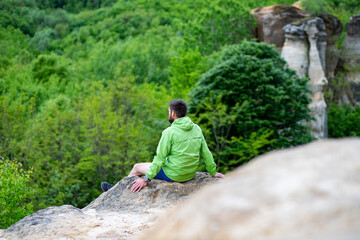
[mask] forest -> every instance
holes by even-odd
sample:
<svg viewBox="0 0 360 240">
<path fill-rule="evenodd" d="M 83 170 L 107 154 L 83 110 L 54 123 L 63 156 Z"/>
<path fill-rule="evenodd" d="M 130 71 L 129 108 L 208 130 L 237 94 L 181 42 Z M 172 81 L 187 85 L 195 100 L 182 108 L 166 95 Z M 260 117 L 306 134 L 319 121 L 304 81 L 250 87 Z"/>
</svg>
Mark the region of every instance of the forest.
<svg viewBox="0 0 360 240">
<path fill-rule="evenodd" d="M 189 103 L 189 117 L 201 127 L 218 167 L 218 171 L 225 173 L 247 162 L 255 156 L 272 150 L 294 146 L 312 141 L 308 128 L 299 122 L 311 119 L 307 106 L 309 102 L 308 78 L 298 78 L 294 71 L 286 68 L 286 64 L 274 47 L 263 43 L 257 43 L 251 34 L 257 23 L 249 11 L 255 8 L 277 4 L 294 4 L 289 0 L 79 0 L 2 0 L 0 4 L 0 228 L 6 228 L 28 214 L 47 207 L 68 204 L 81 208 L 87 205 L 101 193 L 100 182 L 105 181 L 115 183 L 127 175 L 135 163 L 152 161 L 162 131 L 168 127 L 168 105 L 170 100 L 181 98 Z M 329 100 L 329 137 L 360 136 L 360 107 L 340 104 L 335 100 Z M 304 9 L 314 14 L 329 13 L 339 18 L 344 25 L 352 15 L 358 14 L 360 4 L 358 0 L 303 0 Z M 233 75 L 239 69 L 243 69 L 240 75 Z M 203 162 L 199 167 L 199 171 L 204 171 Z"/>
</svg>

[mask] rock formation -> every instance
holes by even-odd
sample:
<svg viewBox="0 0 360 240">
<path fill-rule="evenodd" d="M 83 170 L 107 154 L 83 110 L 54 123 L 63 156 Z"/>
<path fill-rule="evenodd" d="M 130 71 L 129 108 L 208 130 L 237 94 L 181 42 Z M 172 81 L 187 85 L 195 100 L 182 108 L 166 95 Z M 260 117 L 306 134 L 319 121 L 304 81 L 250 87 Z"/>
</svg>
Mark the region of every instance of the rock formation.
<svg viewBox="0 0 360 240">
<path fill-rule="evenodd" d="M 294 6 L 286 5 L 275 5 L 270 7 L 258 8 L 251 11 L 255 16 L 258 22 L 257 35 L 258 40 L 273 44 L 281 51 L 282 56 L 287 62 L 290 68 L 295 69 L 300 77 L 309 77 L 312 91 L 311 97 L 312 103 L 308 106 L 311 109 L 314 120 L 308 123 L 312 130 L 312 136 L 318 139 L 327 137 L 327 114 L 326 105 L 323 94 L 324 87 L 328 82 L 326 76 L 333 77 L 338 57 L 336 43 L 341 33 L 342 28 L 341 23 L 337 18 L 329 15 L 322 15 L 319 17 L 314 17 Z M 280 31 L 279 27 L 283 28 Z"/>
<path fill-rule="evenodd" d="M 131 239 L 133 235 L 146 229 L 153 224 L 159 213 L 181 201 L 187 198 L 192 192 L 196 191 L 204 185 L 219 180 L 206 173 L 197 173 L 194 179 L 185 183 L 174 183 L 158 180 L 151 181 L 148 186 L 138 193 L 132 193 L 129 188 L 136 177 L 128 177 L 123 179 L 107 192 L 103 193 L 95 200 L 82 210 L 69 205 L 46 208 L 26 217 L 8 228 L 0 232 L 0 240 L 17 240 L 35 239 L 39 240 L 66 239 Z"/>
<path fill-rule="evenodd" d="M 325 58 L 327 42 L 327 36 L 325 24 L 322 19 L 317 17 L 305 19 L 284 26 L 284 30 L 286 39 L 282 51 L 282 56 L 287 62 L 290 68 L 295 69 L 300 77 L 310 77 L 311 95 L 312 102 L 309 106 L 310 109 L 314 118 L 309 124 L 312 130 L 312 136 L 318 139 L 327 137 L 327 116 L 326 105 L 323 94 L 324 87 L 327 83 L 327 81 L 324 70 L 326 65 Z"/>
<path fill-rule="evenodd" d="M 300 24 L 299 26 L 289 24 L 283 27 L 285 34 L 285 40 L 284 44 L 282 48 L 282 57 L 288 62 L 289 68 L 293 69 L 297 72 L 300 77 L 306 77 L 307 75 L 309 63 L 308 60 L 308 46 L 307 37 L 305 33 L 304 24 Z"/>
<path fill-rule="evenodd" d="M 311 97 L 313 101 L 309 106 L 315 119 L 309 124 L 312 130 L 312 134 L 316 139 L 327 138 L 327 109 L 323 94 L 325 85 L 329 82 L 334 81 L 342 83 L 329 85 L 327 89 L 332 97 L 332 101 L 338 101 L 348 103 L 355 105 L 360 105 L 360 15 L 356 15 L 352 17 L 346 27 L 347 34 L 344 40 L 340 52 L 338 48 L 338 41 L 342 33 L 343 29 L 341 21 L 332 15 L 326 14 L 322 14 L 317 17 L 312 16 L 301 9 L 301 0 L 291 5 L 277 5 L 266 7 L 258 8 L 251 11 L 256 17 L 258 24 L 257 30 L 255 36 L 260 41 L 276 45 L 283 57 L 288 63 L 290 68 L 296 70 L 301 77 L 310 77 L 312 92 Z M 340 84 L 343 89 L 338 89 Z M 282 32 L 279 28 L 283 28 Z"/>
<path fill-rule="evenodd" d="M 338 73 L 344 80 L 349 86 L 348 92 L 344 91 L 343 96 L 343 101 L 349 103 L 360 105 L 360 14 L 351 17 L 349 22 L 346 25 L 346 35 L 341 47 L 340 60 L 338 66 Z"/>
<path fill-rule="evenodd" d="M 241 240 L 250 239 L 254 240 L 263 239 L 271 240 L 276 239 L 283 239 L 332 240 L 339 239 L 354 240 L 360 237 L 360 138 L 338 140 L 323 140 L 291 149 L 266 154 L 255 159 L 247 165 L 236 170 L 223 181 L 205 188 L 196 193 L 187 201 L 167 213 L 150 229 L 138 239 L 145 240 L 182 239 L 220 239 L 224 240 L 231 239 Z"/>
<path fill-rule="evenodd" d="M 255 15 L 258 23 L 256 31 L 255 36 L 258 40 L 266 43 L 273 44 L 279 49 L 281 49 L 283 45 L 285 40 L 283 28 L 286 25 L 295 21 L 297 21 L 310 16 L 311 15 L 302 10 L 290 5 L 275 5 L 273 6 L 256 8 L 250 12 Z"/>
<path fill-rule="evenodd" d="M 309 106 L 310 110 L 312 110 L 313 117 L 315 118 L 310 124 L 312 131 L 312 136 L 318 139 L 322 138 L 327 137 L 327 114 L 326 105 L 323 93 L 324 87 L 328 82 L 325 76 L 325 60 L 326 38 L 325 26 L 323 20 L 320 18 L 316 18 L 310 20 L 306 22 L 305 30 L 307 34 L 310 45 L 309 54 L 309 63 L 308 76 L 310 79 L 310 83 L 312 90 L 310 95 L 312 102 Z M 324 58 L 321 62 L 321 55 Z"/>
</svg>

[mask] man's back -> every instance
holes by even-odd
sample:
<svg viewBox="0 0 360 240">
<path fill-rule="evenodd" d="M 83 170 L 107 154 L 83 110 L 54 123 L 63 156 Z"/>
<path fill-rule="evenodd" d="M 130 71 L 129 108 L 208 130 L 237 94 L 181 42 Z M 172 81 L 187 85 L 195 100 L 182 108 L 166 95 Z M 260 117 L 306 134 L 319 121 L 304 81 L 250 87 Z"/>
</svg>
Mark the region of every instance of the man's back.
<svg viewBox="0 0 360 240">
<path fill-rule="evenodd" d="M 206 144 L 200 127 L 192 122 L 189 117 L 183 117 L 175 120 L 170 127 L 164 130 L 158 146 L 157 152 L 152 165 L 148 171 L 149 178 L 156 174 L 161 167 L 162 167 L 166 175 L 173 180 L 180 182 L 187 181 L 193 178 L 199 164 L 200 156 L 204 157 L 208 172 L 213 175 L 216 173 L 216 166 Z"/>
</svg>

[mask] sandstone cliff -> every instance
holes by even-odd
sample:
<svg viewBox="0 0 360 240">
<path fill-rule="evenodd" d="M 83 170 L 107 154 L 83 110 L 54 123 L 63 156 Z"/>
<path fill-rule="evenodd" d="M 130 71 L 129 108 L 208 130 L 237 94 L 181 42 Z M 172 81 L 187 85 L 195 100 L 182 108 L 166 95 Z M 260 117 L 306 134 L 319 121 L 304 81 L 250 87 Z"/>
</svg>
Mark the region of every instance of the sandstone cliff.
<svg viewBox="0 0 360 240">
<path fill-rule="evenodd" d="M 258 23 L 254 36 L 260 41 L 275 45 L 289 65 L 289 68 L 296 70 L 299 76 L 309 78 L 312 92 L 310 96 L 313 102 L 309 105 L 314 120 L 308 123 L 312 130 L 312 136 L 317 139 L 327 138 L 327 105 L 324 98 L 324 91 L 327 91 L 331 97 L 331 101 L 349 103 L 360 106 L 360 15 L 352 16 L 346 26 L 346 35 L 339 51 L 338 46 L 338 41 L 343 31 L 343 27 L 341 21 L 334 16 L 327 14 L 321 14 L 317 16 L 312 15 L 299 8 L 301 4 L 298 2 L 293 5 L 276 5 L 257 8 L 250 12 L 254 15 Z"/>
</svg>

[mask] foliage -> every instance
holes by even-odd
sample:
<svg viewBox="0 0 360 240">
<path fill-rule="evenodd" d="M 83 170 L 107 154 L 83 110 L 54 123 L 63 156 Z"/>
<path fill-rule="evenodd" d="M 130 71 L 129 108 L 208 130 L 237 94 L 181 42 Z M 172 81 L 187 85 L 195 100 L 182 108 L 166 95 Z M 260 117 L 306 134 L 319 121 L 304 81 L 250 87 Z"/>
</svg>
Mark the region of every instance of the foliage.
<svg viewBox="0 0 360 240">
<path fill-rule="evenodd" d="M 21 31 L 10 26 L 6 28 L 0 27 L 0 73 L 2 69 L 6 69 L 13 64 L 19 62 L 23 63 L 27 63 L 31 56 L 31 51 L 29 46 L 27 42 L 27 38 Z"/>
<path fill-rule="evenodd" d="M 226 0 L 222 1 L 198 0 L 150 0 L 102 0 L 96 1 L 50 0 L 2 0 L 0 4 L 0 154 L 9 160 L 21 162 L 24 170 L 33 169 L 28 184 L 39 189 L 33 204 L 36 210 L 50 205 L 71 204 L 82 208 L 100 194 L 99 183 L 104 180 L 114 182 L 125 176 L 133 163 L 140 161 L 151 161 L 161 132 L 167 125 L 167 103 L 174 98 L 186 98 L 191 90 L 204 88 L 201 105 L 206 111 L 195 112 L 194 121 L 198 121 L 203 128 L 208 141 L 222 170 L 228 170 L 271 148 L 298 144 L 305 141 L 301 134 L 304 129 L 297 123 L 302 113 L 293 96 L 299 93 L 299 101 L 304 103 L 302 91 L 306 81 L 295 78 L 284 66 L 277 53 L 262 45 L 241 44 L 240 48 L 228 47 L 223 51 L 224 46 L 240 43 L 244 39 L 249 39 L 254 26 L 254 19 L 249 11 L 257 7 L 278 4 L 293 4 L 291 0 L 252 0 L 246 1 Z M 332 1 L 334 7 L 327 10 L 344 18 L 356 12 L 353 0 L 341 1 Z M 205 83 L 205 79 L 218 72 L 228 73 Z M 227 92 L 225 88 L 241 91 L 241 95 Z M 241 66 L 245 73 L 230 72 Z M 300 113 L 287 112 L 290 105 Z M 295 118 L 291 125 L 286 125 L 290 118 Z M 272 100 L 275 104 L 261 105 Z M 245 80 L 239 82 L 233 81 L 240 78 Z M 280 83 L 287 76 L 287 81 Z"/>
<path fill-rule="evenodd" d="M 184 36 L 187 41 L 186 42 L 192 46 L 197 46 L 202 53 L 206 53 L 208 54 L 214 51 L 218 51 L 222 45 L 229 45 L 238 43 L 244 39 L 248 39 L 252 36 L 250 31 L 255 25 L 255 19 L 250 14 L 248 10 L 240 1 L 232 0 L 215 0 L 210 1 L 200 1 L 196 2 L 196 6 L 199 10 L 196 16 L 184 30 Z"/>
<path fill-rule="evenodd" d="M 360 106 L 354 107 L 348 104 L 338 105 L 333 103 L 329 105 L 328 116 L 328 136 L 332 138 L 338 138 L 350 136 L 360 136 L 360 127 L 359 123 L 360 117 Z"/>
<path fill-rule="evenodd" d="M 55 30 L 54 30 L 50 28 L 46 28 L 39 31 L 37 31 L 34 36 L 31 40 L 31 44 L 35 47 L 34 48 L 40 51 L 46 51 L 50 43 L 54 38 L 55 40 L 56 33 L 55 35 Z"/>
<path fill-rule="evenodd" d="M 221 95 L 214 97 L 213 92 L 209 92 L 209 97 L 206 97 L 202 104 L 201 108 L 203 108 L 204 112 L 200 113 L 198 117 L 194 116 L 195 121 L 200 125 L 204 132 L 204 136 L 212 136 L 207 139 L 209 148 L 211 149 L 215 160 L 221 172 L 226 172 L 248 161 L 262 152 L 262 148 L 275 141 L 267 139 L 272 135 L 272 131 L 265 130 L 264 132 L 252 132 L 249 138 L 245 139 L 243 137 L 231 136 L 231 130 L 235 127 L 238 114 L 245 108 L 248 102 L 243 102 L 242 105 L 237 104 L 228 112 L 228 106 L 222 103 L 222 97 Z M 204 164 L 202 161 L 200 170 L 204 170 Z"/>
<path fill-rule="evenodd" d="M 35 192 L 33 188 L 29 186 L 29 182 L 32 174 L 32 170 L 24 171 L 21 164 L 14 161 L 5 160 L 4 158 L 0 157 L 0 224 L 0 228 L 6 228 L 18 221 L 29 214 L 33 213 L 33 205 L 29 200 L 34 196 Z"/>
<path fill-rule="evenodd" d="M 156 93 L 154 88 L 150 86 L 139 88 L 134 83 L 134 79 L 130 77 L 120 77 L 117 82 L 95 82 L 87 85 L 83 96 L 79 96 L 72 99 L 62 94 L 55 98 L 46 102 L 29 130 L 31 136 L 29 156 L 27 162 L 33 166 L 35 183 L 40 192 L 37 197 L 37 203 L 36 207 L 41 208 L 51 205 L 59 205 L 69 203 L 82 208 L 100 193 L 100 185 L 101 181 L 115 182 L 126 176 L 136 162 L 150 161 L 158 140 L 157 134 L 164 128 L 165 121 L 157 125 L 154 119 L 158 118 L 166 120 L 167 101 L 165 93 Z M 156 109 L 163 109 L 161 116 L 154 113 Z"/>
<path fill-rule="evenodd" d="M 340 19 L 344 26 L 343 30 L 345 33 L 345 24 L 350 21 L 350 17 L 359 13 L 357 12 L 360 8 L 360 2 L 357 0 L 306 0 L 301 2 L 302 7 L 308 12 L 317 15 L 325 13 L 331 14 Z M 340 42 L 343 41 L 341 37 Z"/>
<path fill-rule="evenodd" d="M 49 81 L 50 77 L 54 75 L 58 76 L 60 79 L 64 79 L 67 77 L 68 71 L 65 66 L 61 66 L 59 63 L 58 57 L 55 55 L 39 55 L 37 59 L 34 62 L 32 70 L 34 79 L 37 80 L 42 83 Z"/>
<path fill-rule="evenodd" d="M 213 109 L 212 112 L 222 113 L 220 125 L 225 125 L 227 129 L 222 141 L 229 140 L 233 137 L 248 139 L 255 133 L 259 134 L 263 133 L 269 137 L 267 143 L 272 143 L 270 148 L 282 148 L 297 145 L 310 141 L 309 130 L 301 121 L 307 121 L 311 119 L 307 105 L 310 103 L 308 85 L 308 79 L 299 78 L 294 71 L 287 68 L 285 62 L 274 48 L 263 43 L 244 42 L 239 45 L 230 46 L 224 49 L 218 64 L 204 75 L 190 95 L 189 111 L 200 117 Z M 208 96 L 216 99 L 220 98 L 226 108 L 220 109 L 206 107 Z M 215 125 L 210 123 L 212 118 L 208 115 L 198 123 L 208 126 Z M 216 141 L 217 135 L 214 131 L 207 136 L 210 141 Z M 228 163 L 232 157 L 232 155 L 222 156 Z M 219 100 L 214 105 L 219 105 Z M 269 132 L 273 132 L 270 137 Z"/>
<path fill-rule="evenodd" d="M 201 74 L 205 71 L 206 68 L 204 58 L 197 49 L 194 50 L 190 49 L 182 53 L 178 56 L 172 58 L 170 67 L 169 65 L 170 75 L 171 73 L 170 81 L 173 91 L 172 95 L 178 99 L 186 99 L 188 93 L 195 85 L 197 81 L 201 78 Z"/>
</svg>

